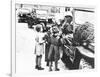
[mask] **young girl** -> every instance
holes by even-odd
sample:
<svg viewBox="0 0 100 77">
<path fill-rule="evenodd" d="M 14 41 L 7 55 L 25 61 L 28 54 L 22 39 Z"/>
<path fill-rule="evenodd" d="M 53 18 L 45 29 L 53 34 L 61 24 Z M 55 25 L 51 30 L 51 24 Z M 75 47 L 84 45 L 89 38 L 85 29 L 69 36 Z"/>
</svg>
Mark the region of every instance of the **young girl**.
<svg viewBox="0 0 100 77">
<path fill-rule="evenodd" d="M 58 42 L 59 39 L 58 34 L 58 30 L 56 26 L 54 27 L 53 28 L 53 33 L 50 37 L 50 46 L 48 55 L 49 63 L 49 71 L 52 71 L 52 66 L 53 58 L 54 56 L 55 67 L 55 71 L 59 71 L 58 66 L 58 62 L 60 54 L 59 53 L 59 40 Z"/>
</svg>

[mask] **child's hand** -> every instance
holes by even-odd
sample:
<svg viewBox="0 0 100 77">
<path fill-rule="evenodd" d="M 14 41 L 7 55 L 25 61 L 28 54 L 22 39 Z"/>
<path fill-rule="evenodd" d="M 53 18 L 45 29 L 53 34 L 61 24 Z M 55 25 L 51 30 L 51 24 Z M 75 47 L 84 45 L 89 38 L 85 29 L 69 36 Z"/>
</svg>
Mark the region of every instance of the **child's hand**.
<svg viewBox="0 0 100 77">
<path fill-rule="evenodd" d="M 44 43 L 39 43 L 41 45 Z"/>
</svg>

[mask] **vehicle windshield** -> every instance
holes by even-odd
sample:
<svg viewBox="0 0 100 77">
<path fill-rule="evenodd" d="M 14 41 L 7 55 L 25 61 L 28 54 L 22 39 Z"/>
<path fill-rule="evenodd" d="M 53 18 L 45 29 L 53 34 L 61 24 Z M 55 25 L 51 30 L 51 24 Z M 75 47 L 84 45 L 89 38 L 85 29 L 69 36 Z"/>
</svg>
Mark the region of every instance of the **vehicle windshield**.
<svg viewBox="0 0 100 77">
<path fill-rule="evenodd" d="M 18 9 L 19 13 L 26 13 L 26 14 L 31 12 L 28 10 L 30 9 L 19 9 L 19 11 Z"/>
<path fill-rule="evenodd" d="M 36 10 L 36 13 L 41 15 L 46 14 L 47 14 L 47 11 L 45 10 Z"/>
<path fill-rule="evenodd" d="M 82 24 L 86 22 L 91 22 L 89 23 L 95 24 L 95 20 L 94 17 L 95 19 L 94 15 L 95 17 L 94 12 L 91 12 L 87 11 L 89 12 L 85 11 L 75 11 L 75 23 L 78 24 Z"/>
<path fill-rule="evenodd" d="M 47 14 L 47 10 L 36 10 L 37 17 L 39 18 L 46 19 Z"/>
</svg>

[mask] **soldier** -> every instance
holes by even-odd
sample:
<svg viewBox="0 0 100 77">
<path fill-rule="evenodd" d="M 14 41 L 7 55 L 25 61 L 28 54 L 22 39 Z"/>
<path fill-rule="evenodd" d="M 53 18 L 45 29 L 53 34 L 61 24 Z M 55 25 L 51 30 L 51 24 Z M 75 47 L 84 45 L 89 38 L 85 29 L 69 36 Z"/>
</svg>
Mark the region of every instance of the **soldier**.
<svg viewBox="0 0 100 77">
<path fill-rule="evenodd" d="M 73 24 L 72 23 L 73 17 L 69 15 L 67 15 L 67 17 L 66 15 L 62 24 L 62 30 L 64 34 L 72 34 L 73 32 Z"/>
</svg>

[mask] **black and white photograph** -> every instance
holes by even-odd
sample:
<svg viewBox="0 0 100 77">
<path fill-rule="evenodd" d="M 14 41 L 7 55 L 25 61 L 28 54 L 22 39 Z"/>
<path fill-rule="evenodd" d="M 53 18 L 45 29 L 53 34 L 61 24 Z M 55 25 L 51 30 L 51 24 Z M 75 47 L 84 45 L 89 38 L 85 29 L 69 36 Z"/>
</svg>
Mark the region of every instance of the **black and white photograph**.
<svg viewBox="0 0 100 77">
<path fill-rule="evenodd" d="M 95 17 L 95 13 L 94 9 L 96 8 L 82 7 L 74 7 L 72 6 L 70 7 L 66 5 L 67 6 L 57 6 L 33 4 L 24 4 L 16 3 L 15 6 L 16 18 L 15 16 L 16 24 L 15 26 L 16 30 L 16 56 L 15 54 L 16 60 L 16 72 L 22 73 L 23 72 L 35 72 L 46 71 L 50 72 L 57 71 L 79 70 L 81 70 L 86 69 L 84 70 L 90 69 L 94 69 L 95 67 L 95 58 L 94 56 L 95 52 L 94 47 L 95 49 L 94 42 L 95 44 L 94 38 L 95 40 L 94 33 Z"/>
<path fill-rule="evenodd" d="M 13 70 L 16 75 L 16 73 L 21 74 L 35 74 L 33 75 L 56 73 L 63 72 L 67 73 L 69 71 L 81 71 L 94 70 L 95 68 L 95 21 L 95 7 L 86 6 L 80 5 L 71 5 L 73 4 L 65 5 L 56 5 L 32 3 L 22 2 L 15 2 L 12 6 L 13 9 L 15 14 L 12 20 L 12 24 L 15 19 L 15 21 L 14 25 L 12 25 L 12 34 L 14 42 L 12 45 L 12 53 L 14 55 L 12 61 L 12 72 Z M 14 49 L 15 52 L 13 52 Z M 13 68 L 14 66 L 14 70 Z"/>
<path fill-rule="evenodd" d="M 100 77 L 100 24 L 100 0 L 1 0 L 0 9 L 0 26 L 0 47 L 0 77 Z"/>
</svg>

